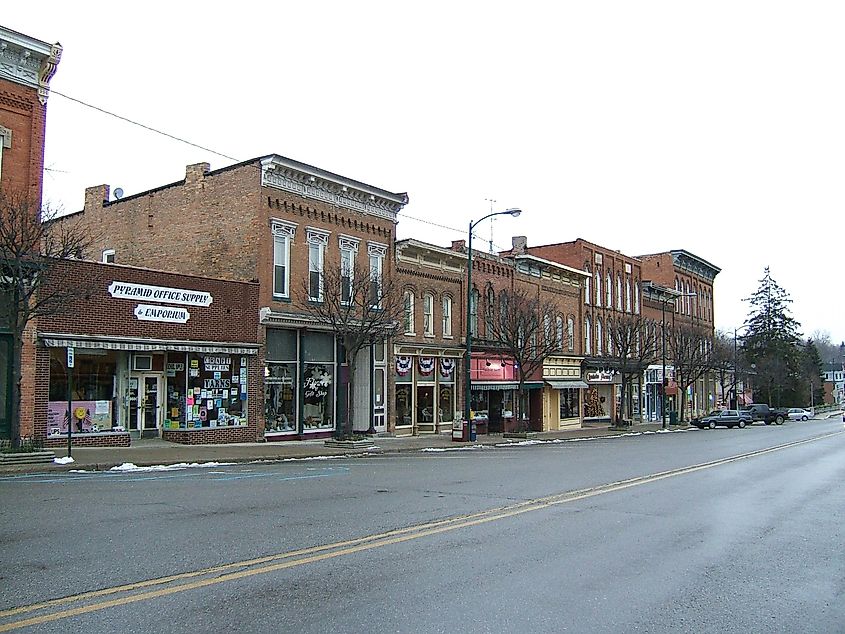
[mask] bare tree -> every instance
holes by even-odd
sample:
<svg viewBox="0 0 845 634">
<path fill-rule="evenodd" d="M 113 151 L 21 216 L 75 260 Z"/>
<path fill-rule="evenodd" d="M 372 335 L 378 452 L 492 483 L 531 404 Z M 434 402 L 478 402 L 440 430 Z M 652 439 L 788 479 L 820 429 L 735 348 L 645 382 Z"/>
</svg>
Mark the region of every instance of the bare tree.
<svg viewBox="0 0 845 634">
<path fill-rule="evenodd" d="M 737 374 L 736 370 L 737 360 L 737 351 L 732 334 L 718 331 L 714 340 L 712 354 L 710 358 L 711 369 L 714 373 L 720 388 L 720 392 L 723 398 L 728 394 L 732 394 L 730 398 L 734 403 L 730 408 L 735 408 L 737 401 Z"/>
<path fill-rule="evenodd" d="M 487 321 L 487 340 L 505 355 L 513 358 L 518 372 L 519 398 L 515 405 L 518 429 L 524 432 L 525 426 L 523 419 L 521 403 L 525 394 L 525 380 L 541 369 L 545 358 L 560 351 L 569 333 L 563 332 L 559 334 L 551 325 L 560 311 L 557 305 L 549 300 L 542 300 L 533 292 L 518 287 L 510 293 L 502 292 L 500 296 L 499 312 Z"/>
<path fill-rule="evenodd" d="M 675 379 L 680 391 L 681 421 L 685 419 L 685 405 L 687 389 L 707 374 L 712 366 L 711 359 L 711 343 L 704 330 L 684 324 L 673 327 L 669 334 L 669 342 L 675 373 Z"/>
<path fill-rule="evenodd" d="M 383 342 L 395 332 L 401 322 L 404 309 L 401 289 L 393 280 L 373 272 L 367 267 L 361 266 L 356 262 L 353 266 L 328 268 L 320 275 L 304 281 L 300 295 L 301 303 L 314 321 L 332 331 L 343 347 L 348 365 L 348 412 L 342 431 L 339 427 L 337 432 L 348 439 L 353 433 L 354 400 L 356 373 L 356 358 L 360 352 L 378 342 Z"/>
<path fill-rule="evenodd" d="M 655 325 L 641 315 L 626 314 L 607 321 L 606 328 L 609 344 L 607 354 L 621 378 L 621 407 L 620 416 L 623 421 L 628 420 L 625 415 L 631 416 L 629 399 L 625 398 L 634 380 L 641 376 L 645 370 L 659 358 L 661 338 Z"/>
<path fill-rule="evenodd" d="M 40 209 L 36 200 L 27 194 L 0 189 L 0 300 L 0 325 L 5 325 L 11 332 L 13 341 L 12 354 L 12 391 L 10 436 L 14 444 L 20 444 L 22 359 L 25 330 L 37 317 L 61 312 L 68 299 L 90 292 L 88 282 L 68 280 L 61 284 L 46 284 L 55 261 L 82 257 L 94 240 L 90 231 L 74 221 L 59 221 L 57 212 L 47 207 Z"/>
</svg>

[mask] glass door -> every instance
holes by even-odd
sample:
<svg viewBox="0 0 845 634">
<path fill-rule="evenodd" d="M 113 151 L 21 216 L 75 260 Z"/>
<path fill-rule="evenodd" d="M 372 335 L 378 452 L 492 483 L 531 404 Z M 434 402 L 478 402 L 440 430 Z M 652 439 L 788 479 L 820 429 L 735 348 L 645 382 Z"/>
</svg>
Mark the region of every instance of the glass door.
<svg viewBox="0 0 845 634">
<path fill-rule="evenodd" d="M 158 437 L 161 426 L 162 400 L 164 396 L 161 389 L 162 379 L 157 375 L 139 375 L 137 379 L 137 392 L 135 403 L 137 408 L 134 416 L 131 416 L 131 429 L 138 431 L 141 437 Z M 130 386 L 135 377 L 130 380 Z M 132 397 L 130 389 L 130 401 Z"/>
</svg>

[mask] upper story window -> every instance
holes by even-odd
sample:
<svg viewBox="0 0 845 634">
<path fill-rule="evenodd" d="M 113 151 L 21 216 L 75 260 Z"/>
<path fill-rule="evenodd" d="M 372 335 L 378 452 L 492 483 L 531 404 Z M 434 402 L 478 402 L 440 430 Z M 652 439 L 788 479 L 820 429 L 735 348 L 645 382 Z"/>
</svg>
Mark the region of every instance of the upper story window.
<svg viewBox="0 0 845 634">
<path fill-rule="evenodd" d="M 623 308 L 623 301 L 622 282 L 621 275 L 617 272 L 616 281 L 616 310 L 621 312 Z"/>
<path fill-rule="evenodd" d="M 102 263 L 115 263 L 115 249 L 107 249 L 102 251 Z"/>
<path fill-rule="evenodd" d="M 574 325 L 575 321 L 574 316 L 570 315 L 567 320 L 567 327 L 568 349 L 570 352 L 574 351 L 574 346 L 575 334 Z"/>
<path fill-rule="evenodd" d="M 290 243 L 295 236 L 297 225 L 274 219 L 272 223 L 273 243 L 273 262 L 274 266 L 273 279 L 273 298 L 290 298 Z"/>
<path fill-rule="evenodd" d="M 2 165 L 3 153 L 4 149 L 10 149 L 12 142 L 12 130 L 0 125 L 0 178 L 2 178 Z"/>
<path fill-rule="evenodd" d="M 634 313 L 639 315 L 640 311 L 640 303 L 639 284 L 639 280 L 635 280 L 633 289 L 634 293 Z"/>
<path fill-rule="evenodd" d="M 630 313 L 632 310 L 632 306 L 631 279 L 626 277 L 625 300 L 625 310 Z"/>
<path fill-rule="evenodd" d="M 602 289 L 601 282 L 601 272 L 597 269 L 595 273 L 595 306 L 601 306 Z"/>
<path fill-rule="evenodd" d="M 442 333 L 444 337 L 452 337 L 452 298 L 448 296 L 444 296 L 442 299 Z"/>
<path fill-rule="evenodd" d="M 613 297 L 612 278 L 610 272 L 608 272 L 605 281 L 606 285 L 605 292 L 605 305 L 608 309 L 613 307 Z"/>
<path fill-rule="evenodd" d="M 414 335 L 414 293 L 410 290 L 405 290 L 403 295 L 404 317 L 404 330 L 405 334 Z"/>
<path fill-rule="evenodd" d="M 341 303 L 348 304 L 353 301 L 353 292 L 355 260 L 358 250 L 359 242 L 357 239 L 341 236 L 338 244 L 340 252 L 341 282 Z"/>
<path fill-rule="evenodd" d="M 588 274 L 584 281 L 584 303 L 588 305 L 591 303 L 591 285 L 592 275 L 588 264 L 585 268 L 585 272 Z"/>
<path fill-rule="evenodd" d="M 478 337 L 478 306 L 480 299 L 480 293 L 477 289 L 473 289 L 470 296 L 470 333 L 472 337 Z"/>
<path fill-rule="evenodd" d="M 586 316 L 584 324 L 584 353 L 588 355 L 592 354 L 592 344 L 591 340 L 592 336 L 591 325 L 591 321 L 589 317 Z"/>
<path fill-rule="evenodd" d="M 494 328 L 495 293 L 492 287 L 488 287 L 486 291 L 486 302 L 485 323 L 487 338 L 491 338 Z"/>
<path fill-rule="evenodd" d="M 369 300 L 372 307 L 380 308 L 382 300 L 382 290 L 383 268 L 384 261 L 387 251 L 387 246 L 382 244 L 374 243 L 368 243 L 369 267 L 370 267 L 369 294 Z"/>
<path fill-rule="evenodd" d="M 309 279 L 308 283 L 309 297 L 310 301 L 323 302 L 323 274 L 324 268 L 325 250 L 328 240 L 328 233 L 309 228 L 307 231 L 307 241 L 309 248 Z"/>
<path fill-rule="evenodd" d="M 430 336 L 434 336 L 434 298 L 432 294 L 426 293 L 423 297 L 423 327 L 424 335 Z"/>
<path fill-rule="evenodd" d="M 596 355 L 601 356 L 603 353 L 603 334 L 602 323 L 600 319 L 596 319 Z"/>
<path fill-rule="evenodd" d="M 553 340 L 554 334 L 552 323 L 552 316 L 547 313 L 543 317 L 543 322 L 544 338 L 546 342 L 550 342 Z"/>
<path fill-rule="evenodd" d="M 556 318 L 555 329 L 555 338 L 556 346 L 558 350 L 562 350 L 564 343 L 564 323 L 563 316 L 557 314 Z"/>
</svg>

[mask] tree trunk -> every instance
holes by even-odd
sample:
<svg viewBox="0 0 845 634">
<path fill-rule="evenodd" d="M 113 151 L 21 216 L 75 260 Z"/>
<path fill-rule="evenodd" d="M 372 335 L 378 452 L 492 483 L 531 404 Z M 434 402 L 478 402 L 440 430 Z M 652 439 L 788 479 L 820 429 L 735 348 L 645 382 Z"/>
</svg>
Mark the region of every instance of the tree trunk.
<svg viewBox="0 0 845 634">
<path fill-rule="evenodd" d="M 347 384 L 347 412 L 346 421 L 344 421 L 344 426 L 343 435 L 347 438 L 351 438 L 354 428 L 353 419 L 354 415 L 355 391 L 355 379 L 357 359 L 358 352 L 356 351 L 351 357 L 347 352 L 348 381 Z"/>
<path fill-rule="evenodd" d="M 12 358 L 12 382 L 13 386 L 11 404 L 10 437 L 13 446 L 20 446 L 21 436 L 22 392 L 22 360 L 24 335 L 15 328 L 13 335 Z"/>
</svg>

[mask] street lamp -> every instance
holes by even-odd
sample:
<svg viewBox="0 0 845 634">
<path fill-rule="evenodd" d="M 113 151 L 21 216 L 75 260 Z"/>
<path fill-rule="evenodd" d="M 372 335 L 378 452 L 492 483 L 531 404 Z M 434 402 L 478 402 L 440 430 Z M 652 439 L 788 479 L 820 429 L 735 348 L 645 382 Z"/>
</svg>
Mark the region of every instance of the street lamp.
<svg viewBox="0 0 845 634">
<path fill-rule="evenodd" d="M 471 422 L 470 418 L 471 404 L 470 400 L 471 384 L 470 370 L 471 360 L 472 333 L 471 328 L 472 282 L 472 259 L 473 255 L 472 246 L 473 228 L 483 221 L 491 217 L 501 215 L 509 215 L 516 218 L 522 213 L 520 208 L 511 208 L 504 211 L 490 213 L 476 221 L 470 221 L 468 235 L 467 264 L 466 318 L 465 333 L 466 348 L 465 355 L 465 392 L 464 419 L 468 427 L 467 432 L 467 440 L 471 438 Z"/>
<path fill-rule="evenodd" d="M 665 288 L 660 291 L 667 296 L 660 299 L 662 311 L 662 347 L 661 406 L 662 428 L 666 429 L 666 388 L 668 384 L 666 377 L 666 306 L 669 301 L 673 302 L 673 310 L 675 307 L 674 303 L 678 298 L 685 297 L 695 297 L 696 293 L 682 293 L 669 288 Z"/>
</svg>

